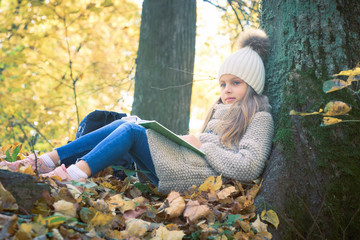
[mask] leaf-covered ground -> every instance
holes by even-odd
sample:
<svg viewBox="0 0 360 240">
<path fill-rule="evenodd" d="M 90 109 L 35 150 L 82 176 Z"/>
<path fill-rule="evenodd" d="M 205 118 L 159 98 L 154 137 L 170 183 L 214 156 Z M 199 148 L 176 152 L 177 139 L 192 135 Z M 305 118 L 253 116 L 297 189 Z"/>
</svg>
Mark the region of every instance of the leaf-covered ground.
<svg viewBox="0 0 360 240">
<path fill-rule="evenodd" d="M 276 227 L 279 222 L 276 214 L 273 210 L 263 211 L 260 216 L 255 214 L 254 199 L 260 188 L 259 184 L 245 185 L 235 181 L 223 183 L 220 176 L 209 177 L 201 186 L 192 188 L 182 194 L 174 191 L 165 197 L 158 194 L 154 185 L 139 183 L 136 177 L 129 176 L 124 180 L 120 180 L 112 175 L 112 169 L 108 168 L 95 177 L 87 179 L 86 183 L 80 182 L 63 183 L 54 178 L 46 178 L 38 177 L 36 181 L 46 183 L 51 186 L 51 191 L 36 202 L 31 214 L 21 215 L 15 199 L 0 183 L 0 228 L 0 238 L 15 239 L 146 239 L 222 239 L 271 239 L 271 234 L 267 231 L 268 223 Z M 5 151 L 9 150 L 10 157 L 15 146 L 3 146 L 0 157 L 3 161 L 6 157 Z M 30 167 L 20 166 L 17 171 L 36 176 Z M 20 151 L 17 159 L 22 159 L 25 153 Z"/>
</svg>

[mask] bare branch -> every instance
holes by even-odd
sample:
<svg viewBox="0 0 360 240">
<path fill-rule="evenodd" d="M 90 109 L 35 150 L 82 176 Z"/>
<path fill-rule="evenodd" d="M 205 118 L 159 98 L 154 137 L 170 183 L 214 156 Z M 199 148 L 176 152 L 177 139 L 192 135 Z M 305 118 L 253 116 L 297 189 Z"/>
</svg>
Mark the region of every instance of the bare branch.
<svg viewBox="0 0 360 240">
<path fill-rule="evenodd" d="M 226 11 L 226 9 L 216 4 L 215 4 L 212 2 L 208 0 L 204 0 L 202 1 L 207 2 L 216 7 L 224 11 Z"/>
<path fill-rule="evenodd" d="M 232 9 L 241 27 L 242 31 L 244 31 L 244 28 L 238 15 L 235 8 L 234 8 L 232 4 L 232 0 L 228 0 L 228 2 Z"/>
</svg>

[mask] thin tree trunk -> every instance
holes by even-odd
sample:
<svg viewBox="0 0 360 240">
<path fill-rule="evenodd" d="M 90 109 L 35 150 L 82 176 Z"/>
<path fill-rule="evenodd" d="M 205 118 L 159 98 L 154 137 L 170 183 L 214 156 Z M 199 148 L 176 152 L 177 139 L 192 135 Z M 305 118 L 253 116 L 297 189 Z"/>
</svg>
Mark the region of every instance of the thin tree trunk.
<svg viewBox="0 0 360 240">
<path fill-rule="evenodd" d="M 196 11 L 196 0 L 159 0 L 155 1 L 145 0 L 143 6 L 140 34 L 140 39 L 137 62 L 137 67 L 135 77 L 135 90 L 132 114 L 148 120 L 156 120 L 177 133 L 185 133 L 188 131 L 193 73 L 195 49 Z"/>
<path fill-rule="evenodd" d="M 354 106 L 349 116 L 341 116 L 342 119 L 360 119 L 359 108 L 359 101 L 346 89 L 337 92 L 326 94 L 322 92 L 322 82 L 332 79 L 332 75 L 344 70 L 354 68 L 360 60 L 360 1 L 333 0 L 297 1 L 263 0 L 261 24 L 268 34 L 272 43 L 271 51 L 266 63 L 267 77 L 267 87 L 265 91 L 272 103 L 277 126 L 273 152 L 264 175 L 263 191 L 257 200 L 257 204 L 273 209 L 278 212 L 281 221 L 279 231 L 272 231 L 275 239 L 356 239 L 359 235 L 360 220 L 358 194 L 360 190 L 360 130 L 359 123 L 344 123 L 327 127 L 320 127 L 321 116 L 301 117 L 293 117 L 288 114 L 291 109 L 303 112 L 312 112 L 324 107 L 329 100 L 341 100 Z"/>
</svg>

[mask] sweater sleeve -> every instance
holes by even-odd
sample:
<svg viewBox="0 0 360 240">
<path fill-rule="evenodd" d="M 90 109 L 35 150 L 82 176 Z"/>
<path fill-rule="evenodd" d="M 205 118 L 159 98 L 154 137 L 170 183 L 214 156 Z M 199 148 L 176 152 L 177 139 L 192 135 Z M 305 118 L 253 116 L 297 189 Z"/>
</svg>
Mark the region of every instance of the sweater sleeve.
<svg viewBox="0 0 360 240">
<path fill-rule="evenodd" d="M 270 154 L 274 128 L 273 120 L 271 114 L 267 112 L 257 112 L 239 143 L 237 151 L 231 150 L 219 145 L 219 144 L 212 142 L 207 142 L 203 143 L 200 149 L 202 151 L 206 154 L 206 159 L 212 168 L 224 177 L 241 181 L 250 181 L 259 177 L 263 170 L 266 160 Z"/>
</svg>

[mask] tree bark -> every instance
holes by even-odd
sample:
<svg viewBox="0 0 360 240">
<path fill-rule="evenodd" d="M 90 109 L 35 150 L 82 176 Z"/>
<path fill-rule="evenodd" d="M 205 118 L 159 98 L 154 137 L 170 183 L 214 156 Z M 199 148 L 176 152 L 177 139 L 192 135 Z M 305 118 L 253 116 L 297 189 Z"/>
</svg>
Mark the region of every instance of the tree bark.
<svg viewBox="0 0 360 240">
<path fill-rule="evenodd" d="M 195 47 L 196 15 L 196 0 L 186 0 L 182 1 L 174 0 L 159 0 L 155 1 L 145 0 L 143 4 L 140 33 L 140 38 L 135 79 L 135 87 L 134 100 L 132 114 L 148 120 L 156 120 L 177 133 L 185 134 L 188 130 L 190 110 L 190 105 L 194 63 Z"/>
<path fill-rule="evenodd" d="M 262 0 L 261 26 L 269 35 L 271 42 L 271 50 L 266 63 L 267 85 L 265 92 L 273 106 L 276 128 L 273 150 L 264 174 L 263 190 L 257 199 L 257 205 L 267 209 L 272 208 L 279 214 L 281 223 L 278 231 L 271 231 L 275 239 L 356 239 L 360 232 L 360 211 L 358 197 L 360 190 L 360 130 L 359 123 L 345 123 L 321 128 L 321 116 L 295 117 L 288 115 L 291 109 L 301 112 L 313 112 L 323 108 L 329 100 L 341 100 L 354 106 L 349 116 L 338 117 L 344 119 L 360 119 L 358 99 L 347 89 L 327 94 L 322 92 L 322 83 L 333 78 L 332 75 L 355 67 L 360 60 L 360 2 L 347 0 L 282 1 L 278 0 Z"/>
</svg>

